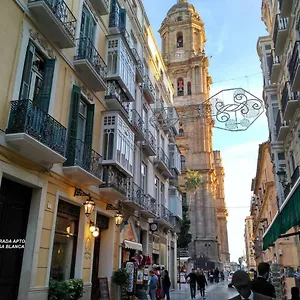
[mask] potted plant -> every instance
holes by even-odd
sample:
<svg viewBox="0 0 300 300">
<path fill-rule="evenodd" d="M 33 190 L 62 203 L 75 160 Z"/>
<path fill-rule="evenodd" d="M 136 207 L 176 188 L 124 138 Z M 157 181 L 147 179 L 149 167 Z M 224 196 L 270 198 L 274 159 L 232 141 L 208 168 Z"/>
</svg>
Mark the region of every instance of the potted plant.
<svg viewBox="0 0 300 300">
<path fill-rule="evenodd" d="M 84 286 L 84 282 L 80 279 L 73 279 L 62 281 L 61 281 L 50 279 L 49 283 L 48 300 L 78 300 L 82 298 L 84 291 L 83 292 Z"/>
<path fill-rule="evenodd" d="M 69 280 L 70 292 L 71 300 L 78 300 L 82 298 L 84 293 L 84 284 L 82 279 L 71 279 Z"/>
<path fill-rule="evenodd" d="M 119 289 L 121 289 L 123 295 L 123 288 L 126 287 L 129 281 L 129 277 L 126 269 L 124 268 L 120 268 L 114 272 L 111 279 L 113 283 L 119 287 Z"/>
</svg>

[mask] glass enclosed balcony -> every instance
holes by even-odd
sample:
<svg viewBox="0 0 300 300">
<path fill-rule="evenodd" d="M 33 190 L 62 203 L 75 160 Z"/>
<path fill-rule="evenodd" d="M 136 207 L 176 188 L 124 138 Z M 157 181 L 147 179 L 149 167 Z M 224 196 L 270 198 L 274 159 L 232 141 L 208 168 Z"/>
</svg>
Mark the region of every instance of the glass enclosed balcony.
<svg viewBox="0 0 300 300">
<path fill-rule="evenodd" d="M 62 163 L 66 160 L 65 156 L 66 134 L 66 128 L 51 116 L 34 103 L 33 100 L 25 99 L 23 100 L 16 100 L 11 102 L 11 107 L 8 125 L 6 132 L 6 141 L 22 155 L 38 163 L 45 165 L 47 164 Z"/>
<path fill-rule="evenodd" d="M 96 92 L 102 91 L 106 90 L 106 85 L 107 67 L 97 50 L 90 39 L 85 37 L 86 38 L 80 38 L 76 40 L 76 54 L 74 58 L 74 64 L 75 68 L 80 74 L 85 82 L 90 88 Z"/>
<path fill-rule="evenodd" d="M 171 212 L 173 216 L 179 218 L 181 221 L 182 219 L 182 197 L 179 191 L 175 188 L 170 188 L 169 191 L 169 207 Z"/>
<path fill-rule="evenodd" d="M 181 172 L 181 163 L 180 152 L 178 147 L 176 143 L 170 143 L 169 146 L 169 150 L 170 164 L 170 168 L 174 170 L 176 174 L 180 174 Z"/>
<path fill-rule="evenodd" d="M 48 39 L 62 49 L 67 48 L 71 48 L 75 46 L 75 41 L 76 19 L 67 5 L 64 0 L 28 0 L 28 8 L 35 18 L 42 32 L 46 35 Z"/>
</svg>

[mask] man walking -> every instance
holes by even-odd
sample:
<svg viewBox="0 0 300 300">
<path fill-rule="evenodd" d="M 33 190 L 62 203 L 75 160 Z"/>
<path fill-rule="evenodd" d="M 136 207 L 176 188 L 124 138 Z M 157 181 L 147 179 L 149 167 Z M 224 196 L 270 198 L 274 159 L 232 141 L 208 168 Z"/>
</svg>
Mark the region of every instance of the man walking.
<svg viewBox="0 0 300 300">
<path fill-rule="evenodd" d="M 187 275 L 186 279 L 190 278 L 189 279 L 190 287 L 191 299 L 195 299 L 196 297 L 196 290 L 197 274 L 195 273 L 195 269 L 193 268 L 191 273 Z"/>
<path fill-rule="evenodd" d="M 217 283 L 219 283 L 219 275 L 220 273 L 218 268 L 218 266 L 215 270 L 214 275 L 216 284 Z"/>
<path fill-rule="evenodd" d="M 254 292 L 267 296 L 274 298 L 276 297 L 275 291 L 275 287 L 270 283 L 267 281 L 269 276 L 270 268 L 269 264 L 264 262 L 263 262 L 258 265 L 258 276 L 252 281 L 252 285 L 251 287 Z"/>
<path fill-rule="evenodd" d="M 151 300 L 156 300 L 156 294 L 158 282 L 158 277 L 155 275 L 153 270 L 152 270 L 148 273 L 150 273 L 151 278 L 149 286 L 149 293 Z"/>
</svg>

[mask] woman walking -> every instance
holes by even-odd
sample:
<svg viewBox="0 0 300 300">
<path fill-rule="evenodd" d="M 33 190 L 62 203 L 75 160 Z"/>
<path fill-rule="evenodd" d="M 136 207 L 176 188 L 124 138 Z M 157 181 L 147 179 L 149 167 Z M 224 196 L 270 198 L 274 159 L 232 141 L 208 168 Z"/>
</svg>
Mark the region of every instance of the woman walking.
<svg viewBox="0 0 300 300">
<path fill-rule="evenodd" d="M 202 269 L 197 277 L 197 282 L 200 292 L 201 298 L 202 296 L 204 300 L 205 298 L 205 284 L 206 286 L 208 285 L 207 282 L 206 278 Z"/>
<path fill-rule="evenodd" d="M 167 300 L 170 300 L 170 290 L 171 284 L 168 271 L 166 270 L 165 269 L 162 277 L 162 283 L 163 293 Z"/>
</svg>

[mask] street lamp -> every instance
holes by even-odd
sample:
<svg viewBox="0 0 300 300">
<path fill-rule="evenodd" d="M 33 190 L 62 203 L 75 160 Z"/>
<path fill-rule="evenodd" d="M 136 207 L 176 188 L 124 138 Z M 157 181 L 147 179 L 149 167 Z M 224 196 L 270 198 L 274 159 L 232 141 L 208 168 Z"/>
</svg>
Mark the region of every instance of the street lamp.
<svg viewBox="0 0 300 300">
<path fill-rule="evenodd" d="M 85 210 L 85 214 L 88 218 L 90 216 L 95 206 L 95 202 L 92 199 L 90 195 L 89 195 L 88 199 L 85 201 L 84 206 Z"/>
<path fill-rule="evenodd" d="M 122 224 L 124 216 L 123 218 L 123 216 L 121 212 L 119 210 L 115 216 L 115 220 L 116 226 L 120 226 Z"/>
</svg>

